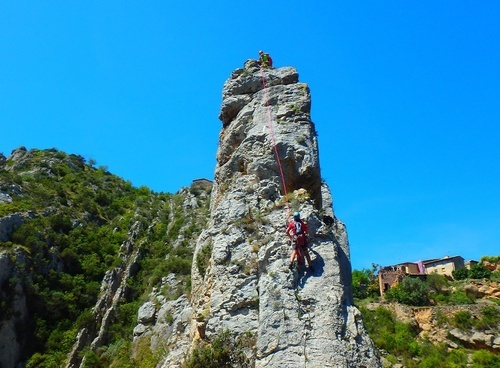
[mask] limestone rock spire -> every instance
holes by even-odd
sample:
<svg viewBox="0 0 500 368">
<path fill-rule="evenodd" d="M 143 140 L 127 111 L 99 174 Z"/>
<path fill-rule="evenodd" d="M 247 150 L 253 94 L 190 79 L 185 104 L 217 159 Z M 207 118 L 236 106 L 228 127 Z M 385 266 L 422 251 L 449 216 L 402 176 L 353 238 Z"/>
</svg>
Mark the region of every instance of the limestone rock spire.
<svg viewBox="0 0 500 368">
<path fill-rule="evenodd" d="M 224 330 L 236 335 L 247 334 L 254 337 L 256 343 L 247 353 L 257 367 L 381 367 L 378 355 L 362 324 L 360 312 L 352 305 L 351 270 L 345 225 L 334 216 L 330 191 L 321 180 L 316 130 L 310 116 L 311 98 L 308 85 L 299 82 L 297 71 L 291 67 L 260 69 L 255 60 L 248 60 L 242 68 L 234 70 L 223 86 L 223 100 L 219 117 L 222 122 L 208 228 L 203 231 L 196 246 L 192 276 L 193 280 L 192 299 L 194 314 L 192 330 L 194 339 L 213 337 Z M 287 203 L 291 211 L 300 211 L 309 226 L 314 272 L 305 270 L 291 271 L 287 268 L 291 248 L 284 234 L 287 218 Z"/>
</svg>

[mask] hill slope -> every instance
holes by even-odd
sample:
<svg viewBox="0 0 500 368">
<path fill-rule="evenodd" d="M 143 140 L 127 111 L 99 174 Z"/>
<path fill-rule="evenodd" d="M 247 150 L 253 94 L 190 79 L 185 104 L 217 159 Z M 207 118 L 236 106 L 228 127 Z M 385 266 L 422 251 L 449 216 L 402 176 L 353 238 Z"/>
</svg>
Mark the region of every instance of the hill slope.
<svg viewBox="0 0 500 368">
<path fill-rule="evenodd" d="M 194 242 L 204 224 L 209 201 L 210 185 L 195 185 L 176 194 L 153 193 L 145 187 L 135 188 L 129 183 L 101 168 L 94 168 L 81 157 L 54 150 L 27 150 L 21 146 L 8 157 L 0 156 L 0 282 L 2 286 L 0 297 L 1 318 L 0 337 L 0 367 L 14 367 L 18 361 L 28 361 L 28 366 L 63 366 L 79 332 L 80 350 L 88 348 L 90 343 L 101 346 L 119 341 L 130 342 L 141 296 L 162 284 L 162 278 L 172 273 L 177 281 L 179 290 L 170 291 L 176 296 L 189 289 L 192 256 Z"/>
</svg>

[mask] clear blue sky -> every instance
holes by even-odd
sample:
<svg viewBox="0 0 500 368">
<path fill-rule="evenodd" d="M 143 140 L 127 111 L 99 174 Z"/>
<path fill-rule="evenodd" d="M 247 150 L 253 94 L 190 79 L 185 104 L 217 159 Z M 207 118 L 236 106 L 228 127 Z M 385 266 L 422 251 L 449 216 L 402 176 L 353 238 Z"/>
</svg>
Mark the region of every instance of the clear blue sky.
<svg viewBox="0 0 500 368">
<path fill-rule="evenodd" d="M 8 156 L 13 148 L 55 148 L 89 158 L 137 186 L 145 185 L 156 191 L 175 192 L 200 177 L 213 178 L 220 123 L 218 117 L 223 83 L 233 71 L 262 49 L 272 54 L 276 66 L 295 66 L 302 82 L 309 83 L 312 95 L 312 117 L 319 134 L 322 175 L 332 190 L 336 215 L 347 224 L 353 269 L 369 268 L 372 262 L 384 265 L 461 254 L 466 260 L 500 254 L 500 2 L 492 1 L 349 2 L 345 1 L 146 1 L 19 1 L 0 2 L 0 151 Z"/>
</svg>

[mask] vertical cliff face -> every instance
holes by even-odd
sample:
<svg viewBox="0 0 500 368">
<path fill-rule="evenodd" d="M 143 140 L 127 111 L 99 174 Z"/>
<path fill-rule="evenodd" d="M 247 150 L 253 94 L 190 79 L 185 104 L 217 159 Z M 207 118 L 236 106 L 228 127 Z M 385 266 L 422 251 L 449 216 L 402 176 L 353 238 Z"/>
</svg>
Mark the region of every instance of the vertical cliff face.
<svg viewBox="0 0 500 368">
<path fill-rule="evenodd" d="M 260 70 L 255 61 L 246 61 L 244 68 L 235 70 L 224 85 L 220 117 L 222 124 L 211 204 L 209 225 L 202 233 L 197 243 L 192 274 L 192 298 L 193 316 L 191 332 L 193 339 L 209 339 L 224 331 L 237 335 L 253 336 L 256 345 L 248 353 L 257 367 L 379 367 L 380 363 L 374 347 L 363 326 L 360 313 L 352 304 L 349 249 L 345 227 L 333 214 L 331 193 L 321 178 L 315 127 L 310 118 L 311 100 L 308 85 L 298 82 L 298 73 L 293 67 Z M 284 233 L 290 212 L 299 211 L 309 227 L 311 252 L 314 270 L 301 269 L 292 271 L 288 267 L 291 248 Z"/>
<path fill-rule="evenodd" d="M 28 301 L 26 297 L 26 287 L 21 278 L 29 271 L 26 253 L 20 249 L 16 249 L 12 254 L 4 251 L 0 251 L 0 299 L 1 303 L 0 324 L 0 367 L 14 367 L 22 353 L 26 340 L 25 336 L 19 334 L 19 326 L 26 325 L 29 318 L 28 313 Z M 5 217 L 0 220 L 0 234 L 2 233 L 1 229 L 6 222 Z M 9 307 L 7 307 L 7 299 L 9 302 Z"/>
</svg>

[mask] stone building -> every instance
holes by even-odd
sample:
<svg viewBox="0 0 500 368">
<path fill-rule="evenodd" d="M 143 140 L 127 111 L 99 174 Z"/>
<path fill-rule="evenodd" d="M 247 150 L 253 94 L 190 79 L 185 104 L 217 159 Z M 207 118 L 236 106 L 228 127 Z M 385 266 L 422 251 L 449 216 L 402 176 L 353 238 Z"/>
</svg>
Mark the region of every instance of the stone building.
<svg viewBox="0 0 500 368">
<path fill-rule="evenodd" d="M 378 273 L 380 295 L 383 297 L 386 291 L 392 287 L 398 284 L 406 277 L 425 277 L 425 271 L 421 262 L 415 263 L 407 262 L 391 266 L 381 267 Z"/>
<path fill-rule="evenodd" d="M 454 257 L 445 256 L 444 258 L 438 259 L 432 259 L 424 261 L 423 262 L 426 272 L 426 274 L 432 274 L 434 273 L 446 276 L 452 279 L 452 272 L 457 269 L 465 266 L 464 259 L 460 256 L 452 256 Z"/>
<path fill-rule="evenodd" d="M 469 270 L 470 270 L 472 266 L 476 265 L 480 262 L 473 260 L 469 260 L 465 262 L 464 263 L 464 267 L 468 269 Z"/>
</svg>

